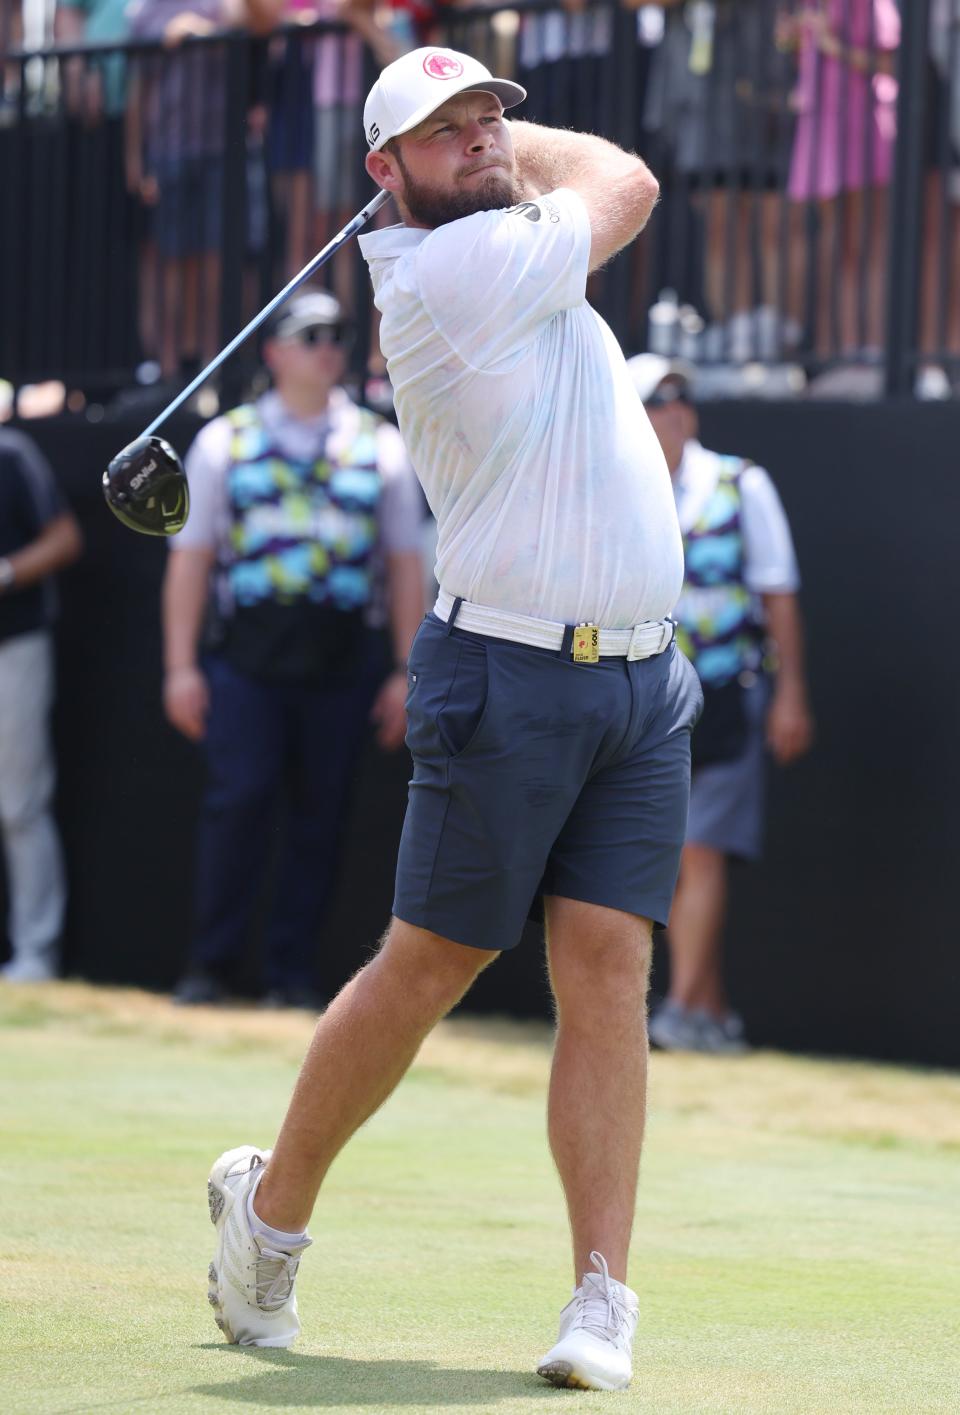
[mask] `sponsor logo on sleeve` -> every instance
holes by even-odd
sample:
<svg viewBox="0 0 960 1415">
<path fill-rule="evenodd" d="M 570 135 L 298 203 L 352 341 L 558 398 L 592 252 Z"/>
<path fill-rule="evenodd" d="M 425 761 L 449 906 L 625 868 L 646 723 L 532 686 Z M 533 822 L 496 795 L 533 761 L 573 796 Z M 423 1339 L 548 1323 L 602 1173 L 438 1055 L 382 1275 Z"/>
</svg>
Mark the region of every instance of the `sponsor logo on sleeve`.
<svg viewBox="0 0 960 1415">
<path fill-rule="evenodd" d="M 427 75 L 435 79 L 446 80 L 457 78 L 463 74 L 463 65 L 459 60 L 449 55 L 437 52 L 431 52 L 425 56 L 422 67 Z"/>
<path fill-rule="evenodd" d="M 561 214 L 557 206 L 548 198 L 541 198 L 539 202 L 524 202 L 508 209 L 506 214 L 517 214 L 532 222 L 538 222 L 544 213 L 551 224 L 558 224 L 561 219 Z"/>
</svg>

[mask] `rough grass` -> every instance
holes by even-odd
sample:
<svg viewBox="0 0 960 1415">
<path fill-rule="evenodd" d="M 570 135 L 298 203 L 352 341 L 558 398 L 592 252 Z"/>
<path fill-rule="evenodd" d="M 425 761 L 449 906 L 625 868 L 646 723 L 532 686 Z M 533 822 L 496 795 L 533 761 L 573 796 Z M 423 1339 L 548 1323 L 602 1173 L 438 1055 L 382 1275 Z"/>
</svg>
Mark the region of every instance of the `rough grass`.
<svg viewBox="0 0 960 1415">
<path fill-rule="evenodd" d="M 341 1157 L 322 1196 L 299 1286 L 305 1336 L 292 1352 L 242 1352 L 221 1344 L 204 1300 L 211 1235 L 205 1204 L 205 1171 L 219 1150 L 244 1141 L 270 1143 L 311 1028 L 306 1018 L 241 1010 L 183 1012 L 147 994 L 67 986 L 0 989 L 0 1193 L 0 1355 L 4 1412 L 311 1410 L 424 1412 L 434 1410 L 535 1415 L 571 1401 L 579 1412 L 618 1411 L 795 1415 L 954 1413 L 960 1408 L 960 1076 L 760 1054 L 741 1060 L 657 1057 L 632 1274 L 642 1304 L 634 1386 L 610 1397 L 551 1390 L 530 1373 L 536 1357 L 550 1344 L 568 1285 L 564 1212 L 543 1139 L 543 1095 L 551 1042 L 547 1027 L 458 1019 L 437 1030 L 405 1085 Z"/>
</svg>

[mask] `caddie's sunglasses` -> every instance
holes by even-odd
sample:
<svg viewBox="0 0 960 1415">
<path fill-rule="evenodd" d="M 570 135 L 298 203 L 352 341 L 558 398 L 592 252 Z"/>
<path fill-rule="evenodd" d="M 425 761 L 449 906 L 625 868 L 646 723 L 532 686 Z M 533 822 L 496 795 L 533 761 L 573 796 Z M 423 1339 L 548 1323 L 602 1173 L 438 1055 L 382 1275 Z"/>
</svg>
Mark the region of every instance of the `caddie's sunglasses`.
<svg viewBox="0 0 960 1415">
<path fill-rule="evenodd" d="M 343 346 L 349 343 L 352 337 L 352 332 L 350 326 L 343 324 L 325 324 L 310 326 L 299 330 L 289 337 L 304 346 L 310 348 L 326 346 Z"/>
<path fill-rule="evenodd" d="M 684 404 L 690 404 L 691 400 L 686 386 L 680 383 L 668 381 L 656 388 L 644 401 L 645 408 L 650 409 L 661 408 L 679 403 Z"/>
</svg>

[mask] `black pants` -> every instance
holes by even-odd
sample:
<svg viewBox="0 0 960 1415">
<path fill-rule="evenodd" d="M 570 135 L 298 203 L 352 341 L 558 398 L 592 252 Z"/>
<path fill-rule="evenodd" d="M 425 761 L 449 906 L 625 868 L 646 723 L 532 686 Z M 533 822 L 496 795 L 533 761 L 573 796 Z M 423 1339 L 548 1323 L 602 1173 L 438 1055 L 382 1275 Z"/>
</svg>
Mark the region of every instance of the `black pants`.
<svg viewBox="0 0 960 1415">
<path fill-rule="evenodd" d="M 342 826 L 357 757 L 365 736 L 371 704 L 383 672 L 378 670 L 379 656 L 372 651 L 353 673 L 325 682 L 277 682 L 241 673 L 221 657 L 209 657 L 205 664 L 212 698 L 205 745 L 207 781 L 199 820 L 194 961 L 221 973 L 242 958 L 248 925 L 273 848 L 281 798 L 285 807 L 280 825 L 281 847 L 265 944 L 265 981 L 268 989 L 313 985 L 320 921 L 332 893 Z"/>
</svg>

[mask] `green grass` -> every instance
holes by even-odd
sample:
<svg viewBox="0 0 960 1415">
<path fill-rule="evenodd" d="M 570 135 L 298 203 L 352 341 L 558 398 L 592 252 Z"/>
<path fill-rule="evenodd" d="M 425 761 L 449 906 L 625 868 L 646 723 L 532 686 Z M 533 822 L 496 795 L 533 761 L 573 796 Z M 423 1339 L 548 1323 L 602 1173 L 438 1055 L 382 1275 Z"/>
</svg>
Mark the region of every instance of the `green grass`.
<svg viewBox="0 0 960 1415">
<path fill-rule="evenodd" d="M 657 1057 L 631 1280 L 642 1296 L 633 1388 L 615 1396 L 553 1391 L 531 1374 L 535 1358 L 551 1344 L 568 1283 L 565 1215 L 544 1140 L 543 1087 L 550 1051 L 546 1028 L 455 1020 L 435 1034 L 405 1085 L 340 1158 L 321 1197 L 298 1289 L 305 1332 L 293 1352 L 242 1352 L 221 1343 L 204 1300 L 212 1234 L 205 1205 L 205 1173 L 218 1151 L 241 1142 L 271 1143 L 310 1029 L 306 1020 L 245 1012 L 183 1015 L 158 998 L 67 987 L 0 990 L 0 1360 L 3 1412 L 46 1412 L 454 1411 L 533 1415 L 550 1410 L 809 1415 L 952 1412 L 960 1410 L 960 1076 L 762 1055 L 736 1061 Z"/>
</svg>

